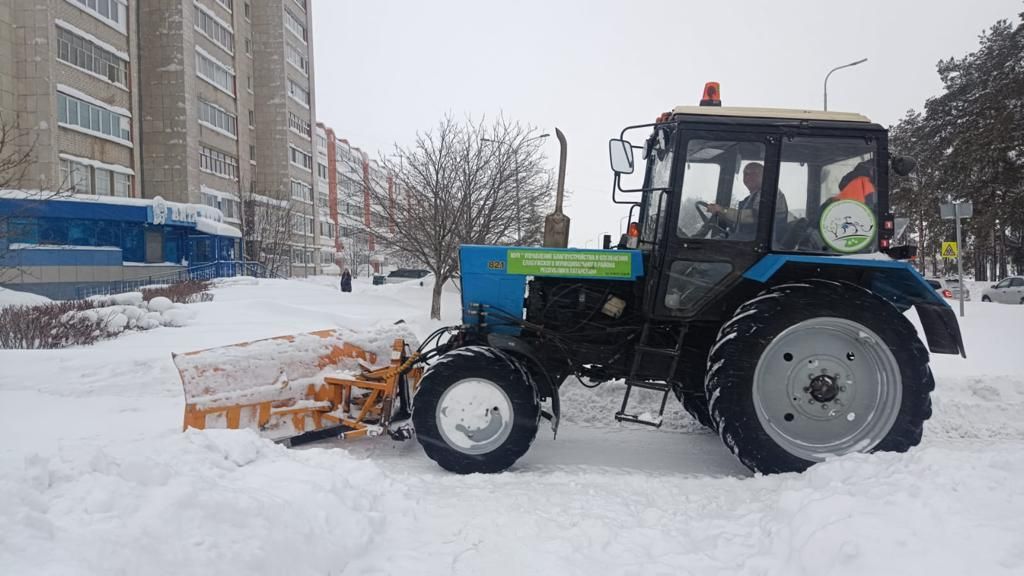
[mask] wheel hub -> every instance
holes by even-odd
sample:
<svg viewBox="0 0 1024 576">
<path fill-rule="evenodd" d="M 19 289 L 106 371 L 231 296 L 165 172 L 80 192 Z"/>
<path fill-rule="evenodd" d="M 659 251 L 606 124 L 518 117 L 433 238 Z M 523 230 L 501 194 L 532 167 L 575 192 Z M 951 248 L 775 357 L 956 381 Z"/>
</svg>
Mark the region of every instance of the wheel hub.
<svg viewBox="0 0 1024 576">
<path fill-rule="evenodd" d="M 822 374 L 812 379 L 808 388 L 808 391 L 812 398 L 818 402 L 825 403 L 833 401 L 838 395 L 839 391 L 839 386 L 834 376 Z"/>
</svg>

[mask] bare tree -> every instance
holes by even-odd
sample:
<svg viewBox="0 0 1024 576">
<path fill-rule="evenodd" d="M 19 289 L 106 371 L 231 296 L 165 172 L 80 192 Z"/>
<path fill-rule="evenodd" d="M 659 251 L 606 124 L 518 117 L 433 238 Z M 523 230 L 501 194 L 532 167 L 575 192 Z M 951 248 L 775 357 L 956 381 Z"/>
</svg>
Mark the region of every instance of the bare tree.
<svg viewBox="0 0 1024 576">
<path fill-rule="evenodd" d="M 540 243 L 543 232 L 543 215 L 551 204 L 552 194 L 551 178 L 534 128 L 501 119 L 490 123 L 467 121 L 461 123 L 446 116 L 435 129 L 417 134 L 414 144 L 404 147 L 397 144 L 392 153 L 381 157 L 380 162 L 394 184 L 386 187 L 365 181 L 373 211 L 385 217 L 388 226 L 370 226 L 369 231 L 380 244 L 405 255 L 430 270 L 435 276 L 431 309 L 431 318 L 440 319 L 442 287 L 458 273 L 458 248 L 463 244 L 531 245 Z"/>
<path fill-rule="evenodd" d="M 273 193 L 256 189 L 249 186 L 242 186 L 245 191 L 240 194 L 240 226 L 245 260 L 263 264 L 269 276 L 287 276 L 290 262 L 293 219 L 294 215 L 291 204 L 287 199 L 277 199 Z"/>
</svg>

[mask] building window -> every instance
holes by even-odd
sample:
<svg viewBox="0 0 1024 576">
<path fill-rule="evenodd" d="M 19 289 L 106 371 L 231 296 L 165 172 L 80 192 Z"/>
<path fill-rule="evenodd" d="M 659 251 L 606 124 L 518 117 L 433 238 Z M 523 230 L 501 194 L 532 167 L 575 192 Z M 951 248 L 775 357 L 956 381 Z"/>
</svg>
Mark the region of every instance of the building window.
<svg viewBox="0 0 1024 576">
<path fill-rule="evenodd" d="M 198 115 L 200 123 L 231 136 L 233 138 L 237 137 L 237 119 L 235 115 L 231 114 L 218 106 L 199 98 L 198 107 Z"/>
<path fill-rule="evenodd" d="M 124 33 L 126 32 L 126 26 L 127 14 L 126 3 L 122 0 L 74 0 L 72 1 L 83 9 L 107 24 Z"/>
<path fill-rule="evenodd" d="M 74 193 L 85 194 L 92 194 L 90 167 L 84 164 L 64 159 L 60 159 L 61 186 Z"/>
<path fill-rule="evenodd" d="M 309 235 L 313 235 L 314 231 L 314 222 L 312 217 L 299 214 L 292 214 L 292 231 L 295 233 Z"/>
<path fill-rule="evenodd" d="M 232 12 L 233 10 L 233 0 L 217 0 L 215 1 L 227 10 L 227 11 Z"/>
<path fill-rule="evenodd" d="M 131 175 L 115 172 L 113 174 L 114 194 L 112 195 L 119 197 L 129 197 L 131 188 Z"/>
<path fill-rule="evenodd" d="M 288 118 L 289 128 L 294 132 L 301 135 L 307 139 L 311 139 L 311 126 L 310 122 L 304 120 L 295 114 L 289 111 Z"/>
<path fill-rule="evenodd" d="M 288 80 L 288 91 L 291 98 L 300 104 L 309 109 L 310 102 L 310 98 L 308 90 L 290 78 Z"/>
<path fill-rule="evenodd" d="M 248 2 L 244 2 L 243 6 L 244 10 L 244 16 L 246 20 L 251 20 L 251 10 L 250 3 Z"/>
<path fill-rule="evenodd" d="M 124 116 L 92 103 L 58 92 L 57 96 L 58 104 L 58 122 L 67 126 L 74 126 L 96 134 L 100 134 L 125 143 L 131 143 L 130 119 Z"/>
<path fill-rule="evenodd" d="M 329 202 L 328 194 L 323 192 L 319 192 L 317 196 L 318 201 L 318 205 L 320 208 L 327 209 L 329 208 Z"/>
<path fill-rule="evenodd" d="M 304 10 L 306 10 L 306 0 L 293 0 L 295 4 Z"/>
<path fill-rule="evenodd" d="M 327 140 L 325 135 L 318 133 L 317 136 L 317 141 L 318 149 L 326 150 L 327 146 Z"/>
<path fill-rule="evenodd" d="M 115 84 L 125 87 L 127 80 L 127 64 L 126 60 L 82 37 L 59 26 L 57 26 L 57 59 L 83 70 L 100 76 Z"/>
<path fill-rule="evenodd" d="M 300 19 L 293 14 L 289 9 L 285 8 L 284 13 L 285 11 L 285 27 L 304 43 L 307 43 L 307 32 L 304 20 Z"/>
<path fill-rule="evenodd" d="M 234 180 L 238 180 L 238 162 L 237 158 L 226 153 L 204 146 L 200 146 L 200 170 L 223 177 Z"/>
<path fill-rule="evenodd" d="M 251 128 L 255 127 L 255 118 L 254 111 L 250 109 L 248 112 L 249 124 Z"/>
<path fill-rule="evenodd" d="M 295 47 L 290 43 L 286 43 L 286 58 L 289 63 L 302 72 L 303 75 L 308 75 L 308 61 L 306 52 Z"/>
<path fill-rule="evenodd" d="M 104 196 L 130 197 L 131 175 L 99 167 L 92 167 L 84 163 L 62 158 L 59 163 L 62 188 L 78 194 L 94 194 Z"/>
<path fill-rule="evenodd" d="M 196 46 L 197 75 L 208 82 L 233 96 L 235 95 L 235 78 L 233 70 L 218 62 L 207 54 L 200 48 Z"/>
<path fill-rule="evenodd" d="M 290 160 L 292 164 L 304 168 L 305 170 L 312 171 L 313 160 L 311 155 L 293 146 L 290 146 Z"/>
<path fill-rule="evenodd" d="M 327 180 L 328 176 L 327 174 L 328 170 L 327 171 L 327 166 L 323 164 L 318 162 L 317 166 L 318 172 L 318 176 L 323 180 Z"/>
<path fill-rule="evenodd" d="M 291 197 L 294 199 L 309 203 L 312 203 L 313 199 L 312 192 L 312 187 L 305 183 L 297 180 L 291 180 Z"/>
<path fill-rule="evenodd" d="M 225 198 L 221 198 L 220 209 L 224 217 L 225 218 L 237 220 L 240 212 L 239 208 L 240 204 L 238 200 L 224 197 Z"/>
<path fill-rule="evenodd" d="M 201 203 L 205 205 L 209 206 L 213 208 L 218 208 L 218 196 L 205 192 L 201 192 L 200 197 Z"/>
<path fill-rule="evenodd" d="M 195 19 L 194 28 L 198 30 L 205 36 L 230 54 L 234 55 L 234 36 L 232 28 L 226 23 L 222 21 L 198 3 L 194 4 L 195 12 Z"/>
<path fill-rule="evenodd" d="M 250 160 L 256 161 L 256 152 L 255 145 L 251 144 L 249 146 L 249 150 Z"/>
<path fill-rule="evenodd" d="M 251 38 L 247 37 L 245 39 L 245 52 L 246 54 L 251 56 L 252 52 L 252 43 Z"/>
</svg>

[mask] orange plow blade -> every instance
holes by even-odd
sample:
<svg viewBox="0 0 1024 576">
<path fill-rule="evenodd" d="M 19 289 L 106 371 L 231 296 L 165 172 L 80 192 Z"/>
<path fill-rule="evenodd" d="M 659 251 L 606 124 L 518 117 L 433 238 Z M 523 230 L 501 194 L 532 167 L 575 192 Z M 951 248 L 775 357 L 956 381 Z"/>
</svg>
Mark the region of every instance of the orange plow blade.
<svg viewBox="0 0 1024 576">
<path fill-rule="evenodd" d="M 412 433 L 407 421 L 409 400 L 418 382 L 420 372 L 404 338 L 394 338 L 389 348 L 379 340 L 358 346 L 336 329 L 285 336 L 172 355 L 184 388 L 185 401 L 184 428 L 252 428 L 276 442 L 318 432 L 347 437 L 388 433 L 395 437 L 407 437 Z"/>
</svg>

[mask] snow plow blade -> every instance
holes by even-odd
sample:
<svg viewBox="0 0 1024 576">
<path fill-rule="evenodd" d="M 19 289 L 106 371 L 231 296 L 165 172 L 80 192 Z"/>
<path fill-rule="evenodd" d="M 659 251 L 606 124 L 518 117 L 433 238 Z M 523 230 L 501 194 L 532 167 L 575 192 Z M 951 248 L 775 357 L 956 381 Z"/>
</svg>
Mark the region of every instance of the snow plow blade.
<svg viewBox="0 0 1024 576">
<path fill-rule="evenodd" d="M 284 336 L 171 355 L 182 381 L 186 401 L 183 428 L 251 428 L 274 441 L 288 441 L 303 436 L 331 436 L 352 437 L 385 433 L 402 440 L 412 434 L 408 421 L 409 401 L 419 380 L 421 369 L 414 367 L 418 354 L 411 354 L 405 339 L 395 337 L 389 350 L 380 346 L 359 346 L 349 341 L 336 329 Z"/>
</svg>

